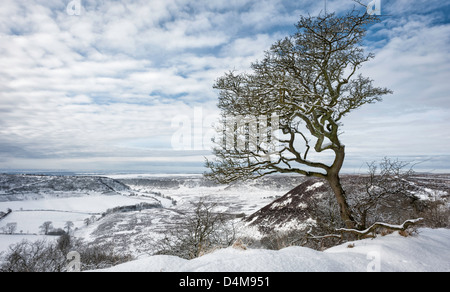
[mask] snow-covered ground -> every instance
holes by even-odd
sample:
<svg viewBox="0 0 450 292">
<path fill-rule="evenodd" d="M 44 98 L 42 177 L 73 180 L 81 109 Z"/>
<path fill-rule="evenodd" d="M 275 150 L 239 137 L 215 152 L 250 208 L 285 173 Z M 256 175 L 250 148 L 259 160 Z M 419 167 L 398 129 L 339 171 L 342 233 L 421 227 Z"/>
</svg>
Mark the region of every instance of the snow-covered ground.
<svg viewBox="0 0 450 292">
<path fill-rule="evenodd" d="M 272 181 L 256 184 L 238 184 L 230 186 L 205 184 L 201 176 L 171 176 L 165 177 L 139 176 L 138 179 L 149 179 L 149 181 L 139 181 L 135 185 L 133 179 L 137 177 L 127 176 L 114 176 L 114 178 L 120 179 L 132 188 L 133 193 L 138 194 L 137 198 L 154 197 L 162 202 L 163 208 L 144 210 L 140 212 L 129 212 L 125 214 L 112 214 L 95 223 L 76 232 L 75 236 L 93 243 L 103 244 L 114 242 L 116 252 L 133 254 L 136 258 L 157 252 L 158 247 L 157 242 L 167 234 L 167 229 L 183 219 L 183 215 L 192 211 L 194 204 L 200 201 L 217 204 L 213 211 L 231 214 L 242 214 L 249 215 L 263 207 L 274 200 L 276 196 L 281 196 L 291 189 L 293 185 L 274 185 Z M 261 236 L 256 230 L 248 228 L 245 232 L 252 235 Z"/>
<path fill-rule="evenodd" d="M 221 209 L 216 211 L 228 213 L 244 213 L 248 215 L 258 210 L 273 201 L 276 197 L 280 197 L 297 185 L 304 181 L 304 178 L 298 177 L 290 178 L 285 181 L 280 182 L 276 179 L 261 179 L 257 181 L 250 181 L 243 183 L 237 183 L 229 185 L 222 185 L 206 184 L 201 176 L 196 175 L 152 176 L 139 175 L 138 177 L 132 177 L 129 175 L 114 175 L 108 176 L 122 181 L 131 187 L 134 192 L 152 195 L 156 193 L 175 200 L 177 209 L 181 210 L 188 209 L 192 207 L 191 203 L 203 200 L 210 202 L 215 202 Z M 133 178 L 139 178 L 136 181 L 139 185 L 134 185 Z"/>
<path fill-rule="evenodd" d="M 155 242 L 163 237 L 168 227 L 183 219 L 182 215 L 192 210 L 192 204 L 201 201 L 217 203 L 215 211 L 224 213 L 249 215 L 271 202 L 278 196 L 282 196 L 293 187 L 297 185 L 299 180 L 295 179 L 287 183 L 283 180 L 271 179 L 255 182 L 235 184 L 230 186 L 209 184 L 204 182 L 201 175 L 141 175 L 129 175 L 111 176 L 107 179 L 62 177 L 28 176 L 1 176 L 3 180 L 1 188 L 6 190 L 12 199 L 0 201 L 0 213 L 10 208 L 13 212 L 0 221 L 0 231 L 9 223 L 17 223 L 16 235 L 1 235 L 0 252 L 5 251 L 10 244 L 17 243 L 24 239 L 31 240 L 37 237 L 30 234 L 43 236 L 40 227 L 45 221 L 51 221 L 55 229 L 64 227 L 67 221 L 73 221 L 75 230 L 74 236 L 91 244 L 114 244 L 116 252 L 130 254 L 136 257 L 145 256 L 157 252 Z M 98 220 L 105 211 L 114 207 L 135 205 L 144 202 L 150 203 L 158 200 L 163 207 L 132 212 L 110 214 L 87 226 L 84 221 L 94 215 Z M 111 179 L 122 179 L 129 188 L 128 189 Z M 146 179 L 150 181 L 138 181 L 136 186 L 132 184 L 134 179 Z M 246 229 L 253 235 L 259 235 L 254 229 Z M 115 194 L 107 187 L 103 188 L 106 183 L 115 190 Z M 54 236 L 47 239 L 54 240 Z"/>
<path fill-rule="evenodd" d="M 0 234 L 0 252 L 7 250 L 8 246 L 24 239 L 31 240 L 45 238 L 53 240 L 58 237 L 45 237 L 38 228 L 46 221 L 51 221 L 54 228 L 63 228 L 67 221 L 72 221 L 78 230 L 73 235 L 92 244 L 113 243 L 117 252 L 134 255 L 139 260 L 112 268 L 108 271 L 297 271 L 366 271 L 368 267 L 383 271 L 450 271 L 450 231 L 443 229 L 436 230 L 422 229 L 418 236 L 406 238 L 394 235 L 356 242 L 354 248 L 347 248 L 348 244 L 321 252 L 301 247 L 293 247 L 277 251 L 257 249 L 238 250 L 231 248 L 219 250 L 190 261 L 170 256 L 149 256 L 156 252 L 154 243 L 167 232 L 167 227 L 184 219 L 183 215 L 192 211 L 193 204 L 200 200 L 217 203 L 214 211 L 237 215 L 250 215 L 272 202 L 303 182 L 305 178 L 295 179 L 291 177 L 271 178 L 225 186 L 206 183 L 201 176 L 189 175 L 180 176 L 122 175 L 107 178 L 53 178 L 26 176 L 3 176 L 2 195 L 8 200 L 0 200 L 0 212 L 13 211 L 0 221 L 0 230 L 9 223 L 17 223 L 16 235 Z M 86 226 L 84 219 L 95 216 L 99 219 L 106 209 L 160 201 L 162 207 L 137 211 L 109 214 Z M 431 189 L 417 194 L 423 199 L 428 199 L 430 193 L 449 196 L 445 188 Z M 258 238 L 257 228 L 242 228 L 243 236 Z M 320 187 L 319 183 L 310 187 Z"/>
<path fill-rule="evenodd" d="M 258 249 L 249 249 L 245 250 L 232 248 L 222 249 L 192 260 L 186 260 L 172 256 L 153 256 L 130 262 L 107 269 L 97 271 L 104 272 L 304 272 L 393 272 L 450 272 L 450 229 L 419 229 L 419 234 L 405 238 L 396 233 L 382 237 L 378 237 L 374 239 L 367 239 L 334 247 L 322 252 L 303 247 L 290 247 L 278 251 Z M 355 245 L 349 249 L 349 244 Z"/>
<path fill-rule="evenodd" d="M 53 222 L 53 228 L 63 228 L 67 221 L 73 221 L 75 229 L 83 227 L 85 219 L 95 215 L 99 216 L 108 209 L 120 206 L 137 204 L 141 202 L 155 202 L 154 199 L 142 197 L 131 197 L 119 195 L 107 196 L 96 194 L 98 195 L 80 197 L 58 198 L 4 202 L 0 202 L 0 210 L 5 210 L 10 209 L 14 211 L 0 222 L 0 229 L 10 223 L 17 223 L 17 234 L 21 231 L 24 233 L 39 233 L 41 224 L 47 221 Z"/>
</svg>

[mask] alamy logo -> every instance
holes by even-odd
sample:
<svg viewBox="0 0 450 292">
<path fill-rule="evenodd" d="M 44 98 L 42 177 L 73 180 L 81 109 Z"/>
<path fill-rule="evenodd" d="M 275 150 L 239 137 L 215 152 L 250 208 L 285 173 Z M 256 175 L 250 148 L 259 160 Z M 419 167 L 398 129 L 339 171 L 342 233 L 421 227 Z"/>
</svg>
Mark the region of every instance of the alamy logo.
<svg viewBox="0 0 450 292">
<path fill-rule="evenodd" d="M 367 6 L 367 13 L 370 15 L 381 15 L 381 0 L 372 0 Z"/>
<path fill-rule="evenodd" d="M 261 115 L 259 116 L 233 116 L 224 118 L 221 126 L 222 136 L 221 146 L 226 150 L 234 151 L 258 153 L 263 152 L 269 154 L 276 154 L 279 150 L 279 139 L 277 139 L 276 133 L 279 128 L 279 117 L 276 115 Z"/>
<path fill-rule="evenodd" d="M 217 116 L 212 115 L 204 118 L 202 108 L 197 107 L 193 111 L 194 115 L 193 119 L 187 115 L 183 115 L 175 116 L 172 120 L 172 128 L 178 128 L 171 138 L 172 149 L 188 151 L 211 150 L 211 148 L 219 146 L 226 150 L 242 152 L 263 152 L 267 154 L 272 154 L 279 151 L 280 145 L 277 135 L 279 128 L 279 117 L 275 114 L 255 116 L 228 116 L 222 117 L 221 121 L 217 121 Z"/>
<path fill-rule="evenodd" d="M 380 246 L 373 246 L 369 252 L 367 254 L 366 259 L 370 261 L 367 266 L 367 272 L 380 272 L 381 270 L 381 258 L 382 250 Z"/>
<path fill-rule="evenodd" d="M 82 5 L 81 0 L 73 0 L 69 3 L 68 4 L 66 8 L 66 11 L 69 16 L 79 16 L 81 15 L 81 11 Z"/>
<path fill-rule="evenodd" d="M 67 272 L 80 272 L 81 270 L 81 257 L 79 253 L 75 251 L 71 251 L 73 252 L 69 252 L 67 256 L 67 260 L 70 261 L 67 265 L 66 268 Z"/>
</svg>

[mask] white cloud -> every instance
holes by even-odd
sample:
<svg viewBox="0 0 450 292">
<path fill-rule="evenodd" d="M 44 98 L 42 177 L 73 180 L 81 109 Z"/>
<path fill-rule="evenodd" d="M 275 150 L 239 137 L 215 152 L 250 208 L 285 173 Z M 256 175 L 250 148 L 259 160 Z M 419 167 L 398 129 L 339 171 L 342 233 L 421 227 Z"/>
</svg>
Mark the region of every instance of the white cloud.
<svg viewBox="0 0 450 292">
<path fill-rule="evenodd" d="M 418 156 L 449 155 L 448 148 L 450 137 L 445 129 L 450 125 L 450 83 L 446 80 L 450 80 L 450 24 L 434 24 L 434 15 L 416 15 L 406 14 L 401 17 L 386 20 L 385 29 L 374 36 L 378 38 L 381 33 L 386 39 L 385 45 L 376 50 L 376 57 L 363 68 L 364 74 L 373 78 L 379 86 L 385 86 L 393 90 L 394 94 L 385 97 L 383 102 L 373 105 L 366 106 L 350 115 L 345 123 L 345 133 L 342 138 L 347 142 L 349 152 L 355 155 L 400 157 L 404 155 Z"/>
<path fill-rule="evenodd" d="M 112 165 L 115 157 L 172 157 L 152 150 L 166 148 L 171 151 L 170 138 L 176 129 L 170 128 L 173 117 L 186 115 L 193 119 L 194 107 L 201 106 L 205 116 L 217 113 L 216 104 L 217 94 L 212 88 L 215 79 L 228 70 L 248 71 L 250 64 L 260 58 L 273 42 L 293 31 L 293 26 L 301 13 L 318 14 L 323 7 L 322 1 L 238 1 L 138 0 L 114 1 L 82 0 L 81 16 L 67 16 L 66 5 L 71 1 L 17 0 L 3 0 L 0 16 L 0 168 L 26 167 L 28 159 L 47 159 L 28 161 L 34 166 L 61 168 L 66 164 L 89 165 L 88 161 L 95 158 L 99 164 Z M 440 145 L 446 145 L 447 137 L 439 137 L 434 128 L 447 125 L 449 55 L 449 25 L 435 25 L 426 14 L 414 20 L 412 5 L 404 1 L 399 4 L 389 4 L 386 8 L 399 10 L 408 6 L 408 16 L 392 19 L 390 28 L 378 30 L 377 34 L 384 37 L 383 46 L 377 48 L 377 58 L 366 67 L 365 71 L 381 85 L 391 87 L 397 93 L 379 105 L 368 106 L 351 116 L 345 126 L 350 144 L 376 152 L 382 147 L 393 147 L 388 151 L 395 153 L 413 134 L 438 141 Z M 343 5 L 341 1 L 328 1 L 329 10 L 342 11 L 353 5 Z M 424 151 L 425 143 L 417 139 L 414 152 Z M 431 151 L 446 154 L 444 146 L 434 146 Z M 131 168 L 138 158 L 132 158 L 129 164 L 119 161 L 123 167 Z M 389 125 L 397 120 L 402 124 L 394 128 Z M 370 139 L 384 133 L 386 139 Z M 413 116 L 425 107 L 418 120 Z M 140 156 L 135 156 L 137 144 Z M 395 143 L 386 142 L 395 137 Z M 432 7 L 440 4 L 433 0 Z M 365 124 L 372 127 L 365 131 Z"/>
</svg>

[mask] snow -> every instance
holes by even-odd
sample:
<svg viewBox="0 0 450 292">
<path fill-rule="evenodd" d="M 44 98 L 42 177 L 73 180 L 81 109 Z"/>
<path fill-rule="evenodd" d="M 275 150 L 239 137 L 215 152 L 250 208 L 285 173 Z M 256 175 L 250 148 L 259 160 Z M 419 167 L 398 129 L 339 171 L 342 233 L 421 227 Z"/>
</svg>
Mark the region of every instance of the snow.
<svg viewBox="0 0 450 292">
<path fill-rule="evenodd" d="M 83 222 L 85 218 L 90 217 L 89 215 L 79 213 L 75 213 L 56 211 L 19 211 L 12 213 L 3 220 L 0 225 L 0 228 L 4 226 L 9 223 L 17 223 L 17 228 L 16 233 L 22 231 L 23 233 L 32 234 L 38 234 L 40 231 L 40 226 L 46 221 L 51 221 L 54 228 L 59 228 L 63 229 L 67 221 L 72 221 L 74 224 L 74 228 L 81 228 L 84 224 Z"/>
<path fill-rule="evenodd" d="M 304 230 L 308 229 L 312 226 L 316 225 L 317 222 L 314 219 L 310 218 L 306 219 L 308 220 L 303 220 L 294 218 L 289 221 L 289 222 L 281 224 L 274 225 L 274 229 L 276 232 L 287 233 L 293 230 Z"/>
<path fill-rule="evenodd" d="M 0 202 L 0 211 L 5 212 L 9 208 L 14 211 L 0 222 L 0 229 L 8 224 L 13 222 L 17 223 L 17 234 L 9 243 L 21 242 L 21 236 L 27 238 L 27 234 L 37 234 L 41 233 L 40 227 L 44 221 L 51 221 L 54 228 L 63 228 L 67 221 L 72 221 L 78 229 L 73 235 L 89 243 L 102 244 L 114 243 L 116 252 L 130 253 L 137 257 L 143 254 L 153 254 L 157 247 L 154 242 L 162 237 L 167 227 L 179 220 L 180 215 L 192 210 L 192 204 L 201 200 L 218 204 L 214 211 L 235 214 L 251 214 L 274 200 L 274 196 L 285 194 L 292 186 L 283 184 L 273 181 L 276 186 L 272 186 L 272 181 L 258 184 L 216 185 L 203 184 L 202 177 L 193 175 L 171 177 L 143 176 L 151 178 L 151 184 L 135 185 L 130 184 L 131 189 L 122 192 L 118 190 L 115 195 L 106 195 L 89 189 L 72 192 L 55 193 L 46 189 L 42 191 L 40 187 L 32 188 L 33 193 L 25 196 L 23 200 Z M 142 202 L 153 203 L 157 200 L 161 202 L 162 208 L 119 214 L 109 215 L 96 222 L 86 226 L 84 220 L 96 214 L 97 218 L 108 209 L 121 206 L 135 205 Z M 14 187 L 19 187 L 23 184 L 22 177 L 18 177 Z M 132 179 L 138 178 L 133 175 L 128 175 L 123 178 Z M 9 245 L 5 244 L 4 248 L 0 248 L 0 254 Z M 172 199 L 176 201 L 176 205 L 173 204 Z M 73 181 L 68 177 L 68 182 Z M 252 229 L 252 234 L 257 232 Z"/>
<path fill-rule="evenodd" d="M 186 174 L 182 173 L 178 174 L 153 174 L 143 173 L 141 174 L 102 174 L 102 176 L 114 179 L 126 179 L 147 178 L 162 178 L 160 177 L 167 178 L 178 178 L 182 177 L 191 178 L 191 177 L 202 178 L 204 174 Z"/>
<path fill-rule="evenodd" d="M 420 199 L 421 200 L 427 200 L 431 201 L 445 196 L 448 195 L 448 192 L 440 190 L 433 190 L 429 188 L 423 188 L 422 190 L 418 191 L 410 191 L 410 193 L 414 195 Z"/>
<path fill-rule="evenodd" d="M 355 233 L 357 233 L 363 235 L 369 233 L 373 228 L 378 226 L 381 227 L 385 227 L 390 228 L 395 230 L 406 229 L 407 225 L 410 224 L 414 224 L 419 222 L 423 220 L 423 218 L 420 218 L 416 219 L 411 219 L 406 221 L 402 224 L 401 225 L 397 225 L 389 224 L 381 222 L 377 222 L 373 224 L 368 228 L 364 230 L 360 230 L 343 228 L 337 229 L 337 231 L 349 231 Z"/>
<path fill-rule="evenodd" d="M 155 199 L 151 198 L 147 199 L 143 197 L 131 197 L 119 195 L 115 195 L 107 196 L 99 194 L 81 197 L 57 198 L 21 201 L 0 202 L 0 210 L 6 210 L 8 207 L 14 211 L 24 210 L 52 210 L 76 212 L 89 214 L 92 213 L 100 213 L 105 211 L 110 208 L 113 208 L 118 206 L 131 205 L 137 204 L 141 202 L 155 202 Z"/>
<path fill-rule="evenodd" d="M 24 233 L 39 233 L 39 227 L 45 221 L 52 221 L 55 228 L 63 228 L 66 221 L 72 221 L 79 229 L 73 235 L 90 243 L 115 243 L 116 251 L 130 253 L 139 259 L 105 271 L 246 271 L 363 271 L 370 269 L 385 271 L 450 271 L 449 230 L 422 229 L 418 236 L 405 238 L 395 234 L 370 240 L 357 241 L 354 248 L 347 248 L 348 243 L 323 252 L 301 247 L 292 247 L 278 251 L 272 251 L 260 249 L 237 250 L 232 248 L 217 250 L 197 259 L 189 261 L 173 256 L 149 256 L 156 251 L 154 242 L 163 235 L 167 227 L 181 220 L 183 214 L 192 210 L 193 203 L 203 200 L 209 203 L 217 203 L 216 211 L 232 214 L 244 214 L 248 216 L 285 194 L 302 181 L 281 178 L 227 185 L 210 185 L 203 182 L 200 176 L 179 176 L 159 178 L 155 175 L 144 175 L 136 177 L 151 178 L 147 183 L 133 185 L 131 181 L 127 184 L 132 189 L 119 189 L 114 193 L 105 194 L 95 188 L 82 189 L 75 186 L 75 191 L 54 191 L 46 186 L 31 188 L 30 193 L 14 193 L 15 201 L 0 202 L 0 212 L 5 212 L 9 207 L 14 211 L 0 221 L 0 229 L 8 223 L 17 222 L 17 235 L 0 235 L 0 252 L 5 251 L 10 244 L 19 242 L 23 239 L 31 240 L 45 238 L 53 241 L 58 237 L 46 237 L 42 235 L 30 235 Z M 109 215 L 86 227 L 84 219 L 104 212 L 108 209 L 120 206 L 134 205 L 143 202 L 153 203 L 157 200 L 161 202 L 162 208 Z M 313 219 L 293 221 L 282 226 L 274 226 L 277 231 L 288 231 L 292 228 L 306 228 L 316 223 Z M 262 236 L 257 227 L 243 226 L 239 230 L 243 238 L 247 236 L 258 240 Z M 423 189 L 424 199 L 429 198 L 434 194 L 441 195 L 438 191 L 431 192 Z M 319 182 L 309 186 L 308 191 L 321 187 L 324 182 Z M 20 186 L 20 178 L 17 179 L 11 188 Z M 126 179 L 134 179 L 137 175 L 122 175 Z M 73 179 L 69 178 L 67 190 Z M 303 203 L 299 203 L 298 208 L 305 207 Z"/>
<path fill-rule="evenodd" d="M 307 188 L 305 192 L 309 192 L 314 190 L 324 185 L 324 183 L 322 182 L 318 182 L 308 187 Z"/>
<path fill-rule="evenodd" d="M 300 209 L 305 209 L 309 206 L 307 204 L 302 202 L 303 203 L 298 204 L 298 206 L 296 206 Z"/>
<path fill-rule="evenodd" d="M 0 202 L 0 211 L 10 208 L 14 211 L 0 222 L 0 228 L 6 226 L 6 224 L 14 222 L 18 223 L 17 232 L 21 230 L 25 233 L 39 233 L 41 224 L 46 221 L 51 221 L 54 228 L 63 228 L 67 221 L 72 221 L 78 229 L 84 225 L 84 219 L 91 217 L 94 214 L 100 214 L 108 209 L 120 206 L 133 205 L 143 202 L 153 203 L 156 199 L 139 197 L 128 197 L 119 195 L 107 196 L 101 195 L 91 196 L 64 198 L 6 202 Z"/>
<path fill-rule="evenodd" d="M 290 247 L 278 251 L 258 249 L 239 250 L 233 248 L 221 249 L 192 260 L 186 260 L 172 256 L 152 256 L 123 264 L 107 269 L 96 271 L 103 272 L 304 272 L 363 272 L 367 271 L 396 272 L 450 272 L 450 229 L 430 229 L 424 228 L 419 230 L 419 234 L 405 238 L 396 233 L 386 236 L 352 242 L 354 248 L 349 248 L 347 243 L 334 247 L 322 252 L 303 247 Z"/>
<path fill-rule="evenodd" d="M 273 203 L 271 207 L 271 209 L 277 209 L 281 207 L 284 207 L 288 205 L 292 202 L 292 198 L 288 198 L 288 199 L 283 201 L 279 203 Z"/>
</svg>

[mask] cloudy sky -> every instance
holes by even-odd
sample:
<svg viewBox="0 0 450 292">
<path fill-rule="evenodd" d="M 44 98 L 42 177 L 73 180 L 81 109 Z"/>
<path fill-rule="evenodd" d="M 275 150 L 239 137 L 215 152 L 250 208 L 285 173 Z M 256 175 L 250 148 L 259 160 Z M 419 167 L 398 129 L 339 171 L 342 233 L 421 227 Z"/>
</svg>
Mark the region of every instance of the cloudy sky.
<svg viewBox="0 0 450 292">
<path fill-rule="evenodd" d="M 217 113 L 217 94 L 212 87 L 214 80 L 229 70 L 246 71 L 275 41 L 293 33 L 299 16 L 323 14 L 324 0 L 122 0 L 2 0 L 0 6 L 0 171 L 31 170 L 90 172 L 132 172 L 177 173 L 202 171 L 203 157 L 210 153 L 208 144 L 201 141 L 210 133 L 209 126 Z M 377 85 L 392 89 L 394 94 L 386 97 L 382 103 L 363 107 L 346 118 L 341 139 L 347 146 L 347 159 L 345 167 L 348 171 L 365 171 L 364 163 L 386 156 L 416 163 L 421 170 L 437 172 L 450 171 L 450 8 L 448 0 L 380 0 L 383 22 L 371 28 L 366 42 L 367 50 L 375 52 L 376 58 L 363 68 L 364 74 L 373 78 Z M 327 10 L 343 14 L 357 4 L 350 0 L 327 1 Z M 184 125 L 184 137 L 178 135 Z"/>
</svg>

